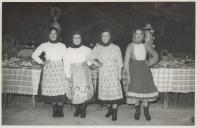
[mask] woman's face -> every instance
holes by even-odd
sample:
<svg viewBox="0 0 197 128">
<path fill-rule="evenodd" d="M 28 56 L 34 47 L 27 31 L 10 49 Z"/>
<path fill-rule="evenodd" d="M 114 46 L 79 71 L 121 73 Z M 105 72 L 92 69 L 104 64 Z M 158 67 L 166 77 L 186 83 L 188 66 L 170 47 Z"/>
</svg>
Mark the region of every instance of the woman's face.
<svg viewBox="0 0 197 128">
<path fill-rule="evenodd" d="M 111 37 L 110 38 L 110 33 L 108 32 L 103 32 L 102 35 L 102 40 L 104 43 L 108 43 Z"/>
<path fill-rule="evenodd" d="M 135 35 L 135 41 L 137 42 L 141 42 L 143 39 L 144 38 L 143 31 L 139 29 L 140 30 L 136 30 L 135 33 L 134 37 Z"/>
<path fill-rule="evenodd" d="M 57 31 L 54 29 L 52 29 L 49 35 L 51 41 L 56 41 L 57 39 Z"/>
<path fill-rule="evenodd" d="M 79 34 L 74 34 L 73 37 L 73 43 L 76 45 L 80 45 L 81 43 L 81 35 Z"/>
</svg>

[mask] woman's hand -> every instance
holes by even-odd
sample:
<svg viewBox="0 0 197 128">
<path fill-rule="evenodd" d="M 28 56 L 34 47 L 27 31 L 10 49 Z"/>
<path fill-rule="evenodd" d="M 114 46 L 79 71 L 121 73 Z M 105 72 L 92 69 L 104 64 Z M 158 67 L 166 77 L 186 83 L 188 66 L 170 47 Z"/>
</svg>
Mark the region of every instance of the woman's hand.
<svg viewBox="0 0 197 128">
<path fill-rule="evenodd" d="M 127 85 L 126 83 L 127 86 L 131 84 L 131 82 L 130 78 L 127 77 Z"/>
<path fill-rule="evenodd" d="M 46 63 L 46 61 L 44 61 L 40 64 L 44 66 Z"/>
<path fill-rule="evenodd" d="M 130 84 L 131 83 L 130 78 L 126 77 L 124 87 L 125 93 L 129 92 L 128 91 L 128 88 Z"/>
<path fill-rule="evenodd" d="M 119 76 L 119 80 L 122 80 L 122 73 L 120 71 Z"/>
<path fill-rule="evenodd" d="M 119 67 L 119 77 L 118 75 L 119 80 L 122 80 L 123 76 L 124 72 L 123 74 L 124 70 L 122 70 L 122 67 Z"/>
<path fill-rule="evenodd" d="M 128 74 L 126 69 L 124 67 L 122 71 L 123 84 L 125 92 L 129 91 L 128 90 L 128 87 L 130 83 L 130 76 Z"/>
<path fill-rule="evenodd" d="M 149 68 L 149 61 L 147 61 L 149 60 L 145 61 L 146 64 Z"/>
<path fill-rule="evenodd" d="M 44 61 L 40 64 L 44 66 L 45 65 L 49 63 L 49 60 L 45 60 L 47 61 Z"/>
</svg>

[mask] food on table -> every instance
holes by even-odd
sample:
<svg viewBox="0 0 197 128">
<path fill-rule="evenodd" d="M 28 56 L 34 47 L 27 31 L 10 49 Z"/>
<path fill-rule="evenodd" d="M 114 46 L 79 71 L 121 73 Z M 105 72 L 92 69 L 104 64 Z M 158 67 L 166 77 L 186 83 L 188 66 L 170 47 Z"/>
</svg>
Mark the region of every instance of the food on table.
<svg viewBox="0 0 197 128">
<path fill-rule="evenodd" d="M 21 66 L 16 63 L 12 62 L 8 62 L 5 66 L 17 68 Z"/>
<path fill-rule="evenodd" d="M 42 67 L 35 62 L 35 61 L 30 58 L 23 58 L 19 57 L 21 58 L 12 57 L 10 60 L 6 60 L 5 62 L 5 59 L 2 63 L 3 68 L 4 67 L 17 68 L 33 68 L 38 69 Z"/>
<path fill-rule="evenodd" d="M 23 61 L 19 63 L 21 66 L 33 66 L 33 64 L 29 61 Z"/>
<path fill-rule="evenodd" d="M 14 62 L 16 62 L 20 60 L 20 58 L 12 57 L 11 58 L 9 61 Z"/>
</svg>

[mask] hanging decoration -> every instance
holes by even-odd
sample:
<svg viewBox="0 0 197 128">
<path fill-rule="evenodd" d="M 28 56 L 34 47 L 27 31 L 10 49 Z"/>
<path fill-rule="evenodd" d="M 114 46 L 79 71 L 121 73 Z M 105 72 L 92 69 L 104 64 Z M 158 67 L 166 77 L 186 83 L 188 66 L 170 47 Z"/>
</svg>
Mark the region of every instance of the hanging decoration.
<svg viewBox="0 0 197 128">
<path fill-rule="evenodd" d="M 145 43 L 149 43 L 152 47 L 155 47 L 154 41 L 155 39 L 154 35 L 153 35 L 155 31 L 151 25 L 152 24 L 147 23 L 143 29 L 144 29 L 145 35 Z"/>
<path fill-rule="evenodd" d="M 54 20 L 54 21 L 51 26 L 52 27 L 58 28 L 57 29 L 60 33 L 61 31 L 61 27 L 59 23 L 58 22 L 58 18 L 59 18 L 61 14 L 61 10 L 57 7 L 52 7 L 51 10 L 51 14 Z"/>
</svg>

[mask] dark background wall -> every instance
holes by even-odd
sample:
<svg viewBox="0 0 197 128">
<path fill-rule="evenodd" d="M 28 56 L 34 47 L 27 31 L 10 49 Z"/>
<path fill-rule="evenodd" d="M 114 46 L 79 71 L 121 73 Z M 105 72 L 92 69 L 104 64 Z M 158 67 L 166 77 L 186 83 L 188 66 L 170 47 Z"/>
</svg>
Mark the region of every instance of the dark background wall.
<svg viewBox="0 0 197 128">
<path fill-rule="evenodd" d="M 61 15 L 58 21 L 62 27 L 62 42 L 66 44 L 71 43 L 71 35 L 73 31 L 78 30 L 82 32 L 83 36 L 83 40 L 85 44 L 96 43 L 100 41 L 100 36 L 99 34 L 102 29 L 107 28 L 111 29 L 113 36 L 113 41 L 120 46 L 124 54 L 125 49 L 129 42 L 131 42 L 132 36 L 131 31 L 132 33 L 133 28 L 139 26 L 143 27 L 147 23 L 151 23 L 156 30 L 155 34 L 156 40 L 155 39 L 156 49 L 159 51 L 163 49 L 167 49 L 171 52 L 177 52 L 193 54 L 195 53 L 195 2 L 176 2 L 164 3 L 160 2 L 154 3 L 153 2 L 145 3 L 124 2 L 120 3 L 116 2 L 110 3 L 44 3 L 7 3 L 3 2 L 2 13 L 2 30 L 3 40 L 8 37 L 19 40 L 27 40 L 27 42 L 33 40 L 38 41 L 39 43 L 47 41 L 47 33 L 48 27 L 52 24 L 53 20 L 52 16 L 50 11 L 51 7 L 59 7 L 61 10 Z"/>
</svg>

